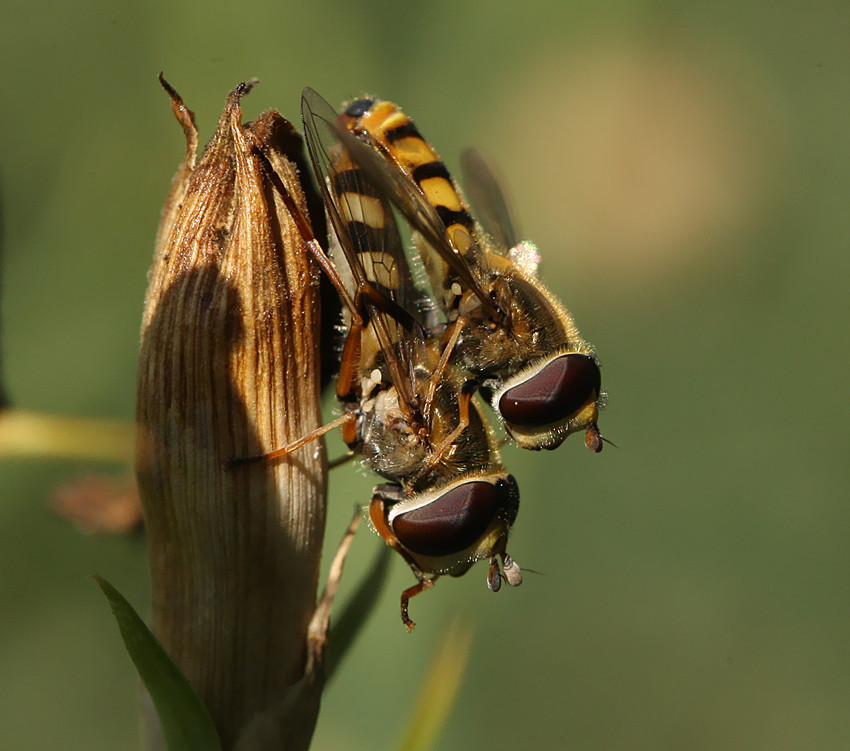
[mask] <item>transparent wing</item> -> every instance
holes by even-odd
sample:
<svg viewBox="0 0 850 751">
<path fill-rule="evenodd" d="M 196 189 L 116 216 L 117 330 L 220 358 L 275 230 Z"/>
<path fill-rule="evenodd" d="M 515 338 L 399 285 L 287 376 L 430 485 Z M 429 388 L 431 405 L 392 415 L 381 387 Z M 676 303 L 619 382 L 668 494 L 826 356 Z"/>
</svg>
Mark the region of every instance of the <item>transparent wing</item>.
<svg viewBox="0 0 850 751">
<path fill-rule="evenodd" d="M 468 148 L 461 153 L 461 166 L 463 177 L 463 186 L 477 217 L 485 231 L 495 239 L 502 249 L 513 248 L 520 241 L 506 198 L 494 173 L 486 161 L 476 149 Z"/>
<path fill-rule="evenodd" d="M 390 159 L 382 155 L 378 146 L 365 143 L 356 137 L 348 130 L 341 129 L 338 136 L 353 160 L 363 171 L 375 187 L 392 202 L 414 230 L 419 233 L 438 255 L 442 257 L 466 287 L 474 293 L 484 307 L 493 315 L 498 315 L 477 274 L 468 261 L 451 243 L 446 226 L 431 203 L 427 200 L 413 180 Z"/>
<path fill-rule="evenodd" d="M 409 386 L 421 329 L 417 319 L 417 302 L 421 295 L 414 285 L 392 210 L 368 175 L 351 157 L 345 144 L 341 141 L 336 112 L 317 92 L 305 88 L 302 98 L 302 116 L 309 153 L 330 220 L 350 270 L 356 292 L 360 294 L 368 319 L 400 397 L 411 405 L 413 397 Z"/>
</svg>

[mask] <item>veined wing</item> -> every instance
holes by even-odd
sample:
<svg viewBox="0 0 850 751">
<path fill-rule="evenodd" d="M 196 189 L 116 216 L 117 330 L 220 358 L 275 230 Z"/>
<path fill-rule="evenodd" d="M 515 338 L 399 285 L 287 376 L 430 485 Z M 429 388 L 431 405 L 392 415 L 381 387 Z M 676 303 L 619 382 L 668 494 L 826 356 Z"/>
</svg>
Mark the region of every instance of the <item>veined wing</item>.
<svg viewBox="0 0 850 751">
<path fill-rule="evenodd" d="M 420 294 L 413 283 L 398 230 L 390 207 L 370 178 L 351 157 L 340 136 L 336 112 L 318 93 L 308 87 L 302 95 L 302 115 L 310 157 L 331 223 L 350 271 L 356 297 L 362 302 L 372 331 L 382 352 L 393 384 L 404 402 L 411 406 L 414 396 L 410 388 L 417 347 L 421 345 L 420 325 L 415 317 Z"/>
<path fill-rule="evenodd" d="M 353 160 L 368 176 L 369 180 L 394 204 L 410 225 L 443 260 L 452 270 L 462 285 L 473 292 L 487 312 L 494 317 L 500 317 L 502 312 L 497 309 L 487 293 L 478 273 L 469 260 L 481 252 L 472 233 L 465 233 L 467 247 L 462 248 L 452 241 L 446 223 L 441 217 L 436 207 L 429 201 L 413 178 L 395 160 L 391 151 L 365 131 L 355 127 L 356 135 L 350 130 L 342 130 L 338 136 Z"/>
</svg>

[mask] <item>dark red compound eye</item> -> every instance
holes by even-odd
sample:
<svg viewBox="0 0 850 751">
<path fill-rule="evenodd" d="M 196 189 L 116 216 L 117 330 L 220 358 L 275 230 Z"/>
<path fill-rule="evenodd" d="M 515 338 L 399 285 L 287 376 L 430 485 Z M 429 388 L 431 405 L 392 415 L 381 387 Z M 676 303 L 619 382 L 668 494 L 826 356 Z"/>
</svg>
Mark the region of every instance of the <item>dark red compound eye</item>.
<svg viewBox="0 0 850 751">
<path fill-rule="evenodd" d="M 505 479 L 500 479 L 495 483 L 479 480 L 472 480 L 450 488 L 426 505 L 400 514 L 392 520 L 393 530 L 401 543 L 414 553 L 437 557 L 459 553 L 475 543 L 486 531 L 493 520 L 501 513 L 509 525 L 515 516 L 519 498 L 519 492 L 515 479 L 510 475 Z"/>
<path fill-rule="evenodd" d="M 552 424 L 568 418 L 579 410 L 593 397 L 599 394 L 601 386 L 601 376 L 598 366 L 592 357 L 574 353 L 560 356 L 550 362 L 523 382 L 505 391 L 501 396 L 498 403 L 499 413 L 507 423 L 521 426 L 540 427 Z"/>
</svg>

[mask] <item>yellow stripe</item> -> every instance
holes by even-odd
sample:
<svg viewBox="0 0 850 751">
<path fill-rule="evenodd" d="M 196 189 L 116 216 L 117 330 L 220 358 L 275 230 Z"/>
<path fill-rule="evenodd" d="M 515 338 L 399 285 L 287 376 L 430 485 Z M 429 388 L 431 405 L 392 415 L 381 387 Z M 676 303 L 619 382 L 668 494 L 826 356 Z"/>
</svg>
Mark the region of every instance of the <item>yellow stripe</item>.
<svg viewBox="0 0 850 751">
<path fill-rule="evenodd" d="M 447 229 L 449 238 L 453 246 L 461 255 L 465 255 L 473 244 L 473 240 L 468 231 L 462 224 L 454 224 Z"/>
<path fill-rule="evenodd" d="M 385 225 L 385 216 L 382 202 L 377 198 L 347 191 L 341 195 L 338 203 L 341 214 L 346 222 L 356 221 L 375 229 L 383 229 Z"/>
<path fill-rule="evenodd" d="M 408 117 L 394 105 L 388 102 L 381 103 L 386 105 L 383 109 L 395 108 L 395 112 L 387 113 L 386 119 L 379 125 L 383 131 L 391 130 L 406 125 L 410 122 Z M 378 118 L 383 114 L 381 109 L 373 110 Z"/>
<path fill-rule="evenodd" d="M 420 183 L 420 187 L 428 200 L 432 205 L 441 206 L 453 211 L 459 211 L 464 208 L 459 196 L 450 182 L 442 177 L 425 178 Z"/>
<path fill-rule="evenodd" d="M 410 171 L 423 164 L 438 160 L 437 155 L 423 139 L 416 137 L 406 137 L 388 145 L 388 146 L 405 169 Z"/>
<path fill-rule="evenodd" d="M 395 264 L 394 258 L 389 254 L 378 251 L 362 252 L 358 255 L 368 279 L 382 285 L 387 289 L 394 290 L 398 288 L 399 282 L 398 268 Z"/>
</svg>

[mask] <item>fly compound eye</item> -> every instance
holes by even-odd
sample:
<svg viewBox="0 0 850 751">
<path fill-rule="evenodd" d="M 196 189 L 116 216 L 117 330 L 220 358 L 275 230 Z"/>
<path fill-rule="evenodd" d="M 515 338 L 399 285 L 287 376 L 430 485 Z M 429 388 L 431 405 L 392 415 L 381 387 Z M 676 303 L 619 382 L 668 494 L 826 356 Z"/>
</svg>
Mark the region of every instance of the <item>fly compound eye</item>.
<svg viewBox="0 0 850 751">
<path fill-rule="evenodd" d="M 593 358 L 584 354 L 571 353 L 557 357 L 519 383 L 505 390 L 498 400 L 498 410 L 505 422 L 525 427 L 540 427 L 553 424 L 566 419 L 581 409 L 588 401 L 599 393 L 601 386 L 601 377 L 599 369 Z"/>
<path fill-rule="evenodd" d="M 400 543 L 414 553 L 435 557 L 446 556 L 460 553 L 476 543 L 487 531 L 494 519 L 501 516 L 509 524 L 513 521 L 518 505 L 519 492 L 514 478 L 509 475 L 492 482 L 482 479 L 467 480 L 442 490 L 433 498 L 413 508 L 400 510 L 392 515 L 391 522 L 392 528 Z"/>
</svg>

